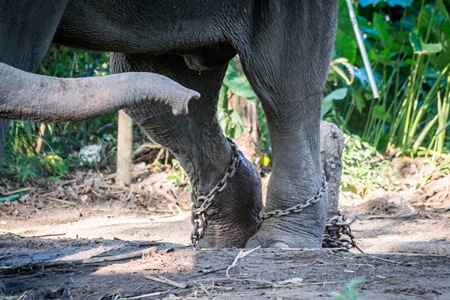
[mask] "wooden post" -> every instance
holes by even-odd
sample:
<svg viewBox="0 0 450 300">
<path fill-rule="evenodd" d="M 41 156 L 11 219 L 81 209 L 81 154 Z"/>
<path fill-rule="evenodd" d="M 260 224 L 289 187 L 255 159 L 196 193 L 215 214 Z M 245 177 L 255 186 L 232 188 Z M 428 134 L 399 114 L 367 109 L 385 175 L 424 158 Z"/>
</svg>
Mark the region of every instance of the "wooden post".
<svg viewBox="0 0 450 300">
<path fill-rule="evenodd" d="M 323 121 L 320 122 L 321 156 L 322 168 L 325 174 L 328 184 L 327 197 L 328 195 L 328 217 L 333 217 L 339 212 L 339 202 L 340 184 L 342 172 L 342 155 L 345 144 L 343 132 L 334 124 Z"/>
<path fill-rule="evenodd" d="M 116 178 L 127 185 L 131 185 L 132 153 L 132 119 L 124 112 L 120 109 L 118 117 L 118 129 L 117 152 L 117 165 Z"/>
</svg>

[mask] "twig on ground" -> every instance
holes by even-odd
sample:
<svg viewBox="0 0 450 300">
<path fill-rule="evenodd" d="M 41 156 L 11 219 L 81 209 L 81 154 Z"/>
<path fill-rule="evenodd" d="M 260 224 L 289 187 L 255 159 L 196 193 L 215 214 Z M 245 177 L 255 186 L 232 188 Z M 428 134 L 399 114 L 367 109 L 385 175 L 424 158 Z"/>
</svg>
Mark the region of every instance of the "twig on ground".
<svg viewBox="0 0 450 300">
<path fill-rule="evenodd" d="M 26 187 L 28 188 L 23 188 L 8 192 L 4 192 L 0 193 L 4 196 L 7 196 L 20 193 L 25 192 L 31 190 L 31 187 Z"/>
<path fill-rule="evenodd" d="M 99 192 L 98 192 L 93 188 L 92 187 L 90 191 L 96 196 L 101 199 L 105 199 L 105 196 L 104 195 L 100 195 Z"/>
<path fill-rule="evenodd" d="M 161 276 L 157 277 L 149 276 L 144 276 L 146 279 L 158 282 L 163 283 L 177 287 L 183 289 L 188 287 L 188 284 L 184 284 L 173 281 Z"/>
<path fill-rule="evenodd" d="M 231 265 L 226 269 L 226 275 L 229 279 L 230 277 L 228 273 L 231 268 L 235 268 L 237 263 L 239 259 L 243 258 L 249 254 L 260 248 L 260 246 L 257 247 L 253 249 L 247 251 L 241 250 L 235 258 Z"/>
<path fill-rule="evenodd" d="M 378 219 L 396 219 L 407 218 L 415 216 L 419 216 L 420 215 L 418 211 L 415 211 L 415 212 L 404 214 L 396 216 L 377 215 L 372 215 L 367 217 L 367 220 Z"/>
<path fill-rule="evenodd" d="M 77 206 L 77 204 L 67 201 L 63 200 L 50 197 L 45 198 L 43 199 L 46 200 L 58 202 L 74 206 Z"/>
<path fill-rule="evenodd" d="M 156 157 L 151 164 L 152 165 L 156 165 L 159 161 L 162 155 L 162 153 L 163 155 L 165 151 L 164 148 L 161 148 L 158 153 Z"/>
<path fill-rule="evenodd" d="M 435 254 L 417 253 L 404 253 L 398 252 L 400 253 L 393 252 L 389 252 L 389 255 L 409 256 L 421 256 L 438 257 L 443 257 L 450 258 L 448 255 L 440 254 Z"/>
<path fill-rule="evenodd" d="M 59 185 L 62 186 L 69 184 L 76 183 L 76 179 L 71 179 L 73 180 L 69 180 L 61 182 Z"/>
<path fill-rule="evenodd" d="M 371 255 L 367 256 L 373 258 L 374 258 L 379 260 L 391 263 L 400 264 L 404 264 L 401 262 L 399 262 L 387 259 L 382 258 L 377 256 Z"/>
<path fill-rule="evenodd" d="M 26 236 L 26 238 L 38 238 L 51 237 L 64 236 L 67 234 L 65 233 L 61 233 L 59 234 L 47 234 L 43 235 L 31 236 Z"/>
<path fill-rule="evenodd" d="M 125 298 L 120 298 L 120 300 L 134 300 L 141 299 L 149 297 L 160 296 L 162 296 L 168 293 L 168 291 L 164 291 L 162 292 L 156 292 L 142 295 L 138 296 L 129 297 Z"/>
</svg>

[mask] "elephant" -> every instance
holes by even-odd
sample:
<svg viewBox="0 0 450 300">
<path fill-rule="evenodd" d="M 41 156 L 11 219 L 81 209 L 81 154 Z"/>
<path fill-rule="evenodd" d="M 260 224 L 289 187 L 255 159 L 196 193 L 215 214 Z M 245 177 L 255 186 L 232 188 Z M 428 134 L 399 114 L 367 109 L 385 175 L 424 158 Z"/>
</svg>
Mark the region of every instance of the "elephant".
<svg viewBox="0 0 450 300">
<path fill-rule="evenodd" d="M 153 140 L 168 148 L 188 174 L 192 187 L 192 243 L 199 247 L 234 247 L 321 248 L 327 213 L 326 181 L 321 170 L 319 129 L 323 91 L 332 54 L 337 27 L 338 1 L 332 0 L 207 0 L 141 0 L 106 1 L 92 0 L 4 0 L 0 5 L 0 60 L 0 79 L 7 64 L 28 72 L 36 70 L 51 42 L 76 48 L 111 52 L 111 73 L 131 73 L 138 78 L 141 72 L 157 73 L 172 79 L 188 89 L 181 93 L 196 97 L 195 90 L 201 94 L 201 99 L 188 103 L 189 113 L 183 116 L 174 116 L 170 107 L 150 101 L 132 101 L 122 107 Z M 230 59 L 237 55 L 240 57 L 245 74 L 262 104 L 266 116 L 272 143 L 272 171 L 264 206 L 262 199 L 260 175 L 255 167 L 239 151 L 234 143 L 225 137 L 216 119 L 216 110 L 219 91 Z M 83 102 L 96 93 L 95 87 L 87 85 L 75 95 Z M 33 111 L 27 110 L 27 117 L 39 120 L 43 116 L 32 117 Z M 117 88 L 107 86 L 112 96 L 117 93 Z M 45 108 L 37 104 L 32 108 L 37 112 Z M 63 108 L 66 117 L 71 113 L 68 108 Z M 129 88 L 134 89 L 131 79 Z M 26 79 L 25 73 L 19 75 Z"/>
</svg>

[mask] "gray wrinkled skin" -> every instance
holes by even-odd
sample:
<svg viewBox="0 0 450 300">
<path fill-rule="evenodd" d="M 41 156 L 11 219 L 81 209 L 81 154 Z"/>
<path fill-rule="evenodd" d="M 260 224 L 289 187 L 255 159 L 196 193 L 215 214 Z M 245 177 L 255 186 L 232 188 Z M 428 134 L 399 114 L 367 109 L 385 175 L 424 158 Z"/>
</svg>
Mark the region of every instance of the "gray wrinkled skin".
<svg viewBox="0 0 450 300">
<path fill-rule="evenodd" d="M 189 102 L 189 115 L 176 118 L 167 107 L 145 102 L 128 106 L 126 110 L 151 137 L 171 150 L 187 172 L 197 195 L 206 195 L 216 184 L 230 163 L 231 149 L 218 124 L 215 115 L 218 95 L 228 60 L 238 53 L 245 72 L 265 111 L 271 137 L 273 154 L 273 168 L 266 201 L 266 211 L 289 208 L 304 201 L 316 194 L 321 184 L 321 169 L 319 139 L 319 129 L 322 94 L 332 53 L 337 23 L 337 0 L 293 0 L 216 0 L 116 1 L 72 0 L 65 5 L 64 1 L 30 1 L 29 5 L 46 7 L 55 2 L 46 14 L 51 13 L 48 32 L 41 47 L 47 49 L 49 40 L 69 46 L 94 50 L 113 52 L 111 70 L 116 73 L 129 72 L 152 72 L 161 74 L 202 95 L 200 100 Z M 253 166 L 241 157 L 237 175 L 231 179 L 227 188 L 212 204 L 204 239 L 200 241 L 200 246 L 216 247 L 247 246 L 310 248 L 320 248 L 327 212 L 327 197 L 300 213 L 278 218 L 270 218 L 259 224 L 257 214 L 262 207 L 259 177 Z M 12 65 L 27 71 L 33 70 L 33 64 L 43 57 L 28 57 L 23 65 L 18 57 Z M 17 43 L 10 55 L 17 56 Z M 39 24 L 41 18 L 37 18 L 32 24 Z M 30 42 L 24 49 L 29 49 L 34 44 Z M 0 61 L 12 64 L 1 57 Z"/>
<path fill-rule="evenodd" d="M 186 115 L 188 111 L 188 102 L 193 98 L 199 98 L 199 94 L 182 86 L 166 77 L 157 74 L 145 73 L 130 73 L 91 78 L 62 79 L 28 73 L 11 67 L 11 66 L 0 63 L 0 112 L 0 117 L 11 119 L 20 119 L 32 121 L 54 122 L 61 121 L 77 121 L 95 117 L 104 114 L 116 111 L 130 105 L 135 105 L 144 102 L 153 105 L 157 103 L 169 106 L 174 115 Z M 88 93 L 78 93 L 78 91 L 88 91 Z"/>
</svg>

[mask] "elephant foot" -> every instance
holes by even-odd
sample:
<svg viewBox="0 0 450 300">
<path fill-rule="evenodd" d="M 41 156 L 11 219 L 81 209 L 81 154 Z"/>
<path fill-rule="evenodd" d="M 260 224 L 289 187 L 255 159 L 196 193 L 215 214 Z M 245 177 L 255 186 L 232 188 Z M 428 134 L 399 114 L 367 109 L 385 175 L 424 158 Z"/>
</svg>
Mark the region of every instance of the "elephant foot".
<svg viewBox="0 0 450 300">
<path fill-rule="evenodd" d="M 259 230 L 254 236 L 250 238 L 246 245 L 246 248 L 254 248 L 258 247 L 269 248 L 307 248 L 309 249 L 322 248 L 322 241 L 325 228 L 327 203 L 326 192 L 326 182 L 324 177 L 323 182 L 316 195 L 310 198 L 302 205 L 297 205 L 291 208 L 284 210 L 269 210 L 263 214 L 263 221 Z"/>
<path fill-rule="evenodd" d="M 222 187 L 226 181 L 226 185 L 222 192 L 217 192 L 202 216 L 205 221 L 204 223 L 198 217 L 194 222 L 193 243 L 197 242 L 195 238 L 197 232 L 200 236 L 197 246 L 203 248 L 227 248 L 234 247 L 243 248 L 249 238 L 257 232 L 260 224 L 259 214 L 263 207 L 261 189 L 261 183 L 259 174 L 254 166 L 244 158 L 240 152 L 236 152 L 235 172 L 224 181 L 216 186 Z M 198 206 L 199 198 L 196 199 L 194 209 Z M 196 225 L 201 227 L 196 232 Z M 204 203 L 204 197 L 201 202 Z M 200 225 L 205 224 L 204 227 Z"/>
<path fill-rule="evenodd" d="M 268 248 L 307 248 L 309 249 L 322 248 L 323 229 L 321 234 L 305 231 L 298 225 L 296 229 L 292 228 L 294 224 L 298 224 L 298 220 L 292 220 L 292 218 L 284 216 L 285 217 L 267 220 L 262 223 L 259 231 L 247 241 L 245 248 L 252 249 L 257 247 Z"/>
</svg>

